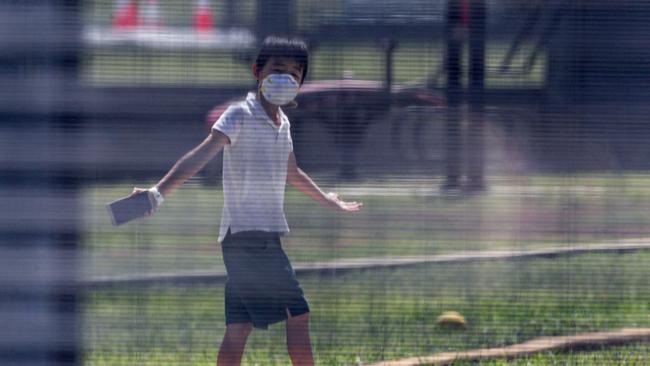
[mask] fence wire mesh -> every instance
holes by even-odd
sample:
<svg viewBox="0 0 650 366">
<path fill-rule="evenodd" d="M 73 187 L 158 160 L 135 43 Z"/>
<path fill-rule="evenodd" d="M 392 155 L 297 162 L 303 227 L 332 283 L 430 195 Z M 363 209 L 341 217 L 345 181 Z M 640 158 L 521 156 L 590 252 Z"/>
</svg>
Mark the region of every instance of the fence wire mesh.
<svg viewBox="0 0 650 366">
<path fill-rule="evenodd" d="M 280 239 L 310 307 L 310 333 L 293 333 L 300 315 L 250 334 L 241 365 L 285 365 L 312 358 L 319 365 L 367 365 L 384 361 L 519 344 L 536 338 L 650 327 L 650 190 L 648 81 L 650 1 L 373 0 L 78 0 L 59 2 L 0 2 L 0 79 L 6 87 L 0 91 L 0 238 L 0 323 L 0 365 L 215 365 L 233 346 L 226 325 L 226 283 L 234 284 L 232 267 L 227 270 L 219 238 L 222 216 L 234 215 L 233 202 L 260 203 L 245 213 L 246 219 L 273 217 L 265 203 L 274 177 L 287 187 L 276 193 L 290 229 Z M 269 123 L 279 137 L 283 130 L 274 108 L 258 87 L 262 78 L 253 67 L 262 41 L 270 34 L 302 38 L 309 52 L 309 69 L 294 103 L 280 107 L 290 123 L 291 152 L 301 171 L 293 171 L 288 149 L 281 152 L 290 169 L 267 172 L 273 154 L 266 140 L 256 140 L 243 160 L 233 162 L 236 136 L 213 130 L 216 122 L 251 91 L 262 114 L 240 123 Z M 623 344 L 594 343 L 587 349 L 569 346 L 508 359 L 485 359 L 481 365 L 532 364 L 638 365 L 650 363 L 648 333 Z M 114 226 L 106 204 L 157 184 L 166 196 L 153 216 Z M 191 161 L 201 143 L 212 147 L 206 159 L 183 177 L 161 180 L 178 161 Z M 341 201 L 364 203 L 359 212 L 341 212 Z M 232 177 L 245 166 L 256 166 L 233 184 Z M 320 189 L 309 184 L 292 172 L 304 172 Z M 274 264 L 264 262 L 249 272 L 263 272 Z M 336 192 L 341 199 L 334 204 L 325 192 Z M 227 135 L 226 154 L 216 144 Z"/>
</svg>

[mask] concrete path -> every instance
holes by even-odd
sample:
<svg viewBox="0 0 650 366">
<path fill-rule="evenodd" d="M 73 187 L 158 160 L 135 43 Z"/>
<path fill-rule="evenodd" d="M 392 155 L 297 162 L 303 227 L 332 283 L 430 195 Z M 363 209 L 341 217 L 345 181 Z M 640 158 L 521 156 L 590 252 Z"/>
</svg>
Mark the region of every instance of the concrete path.
<svg viewBox="0 0 650 366">
<path fill-rule="evenodd" d="M 520 357 L 544 351 L 573 350 L 587 349 L 592 347 L 617 345 L 634 342 L 650 341 L 650 328 L 626 328 L 621 330 L 579 334 L 568 336 L 543 337 L 519 344 L 504 347 L 479 349 L 459 352 L 445 352 L 427 356 L 407 358 L 398 360 L 387 361 L 366 365 L 367 366 L 411 366 L 426 365 L 430 366 L 449 365 L 457 361 L 478 361 L 487 359 Z"/>
<path fill-rule="evenodd" d="M 543 258 L 591 253 L 603 253 L 610 252 L 619 253 L 650 249 L 650 238 L 621 240 L 614 243 L 579 245 L 568 247 L 518 251 L 470 251 L 428 256 L 412 256 L 373 258 L 357 258 L 332 261 L 301 263 L 293 264 L 297 275 L 322 274 L 339 274 L 347 271 L 365 269 L 388 268 L 438 263 L 442 264 L 455 263 L 463 263 L 488 260 L 505 260 Z M 89 289 L 119 286 L 138 286 L 168 283 L 174 284 L 191 283 L 217 283 L 225 281 L 226 277 L 225 271 L 186 271 L 178 272 L 102 277 L 97 277 L 86 280 L 80 282 L 80 286 Z"/>
</svg>

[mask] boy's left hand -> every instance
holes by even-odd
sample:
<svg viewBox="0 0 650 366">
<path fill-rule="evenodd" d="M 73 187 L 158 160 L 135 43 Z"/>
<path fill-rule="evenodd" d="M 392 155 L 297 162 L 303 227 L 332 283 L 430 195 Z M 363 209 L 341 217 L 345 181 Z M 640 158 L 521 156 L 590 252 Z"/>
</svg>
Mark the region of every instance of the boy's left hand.
<svg viewBox="0 0 650 366">
<path fill-rule="evenodd" d="M 332 208 L 344 212 L 357 212 L 363 207 L 363 203 L 359 202 L 346 202 L 340 199 L 340 196 L 336 193 L 330 192 L 325 195 L 327 200 L 324 206 Z"/>
</svg>

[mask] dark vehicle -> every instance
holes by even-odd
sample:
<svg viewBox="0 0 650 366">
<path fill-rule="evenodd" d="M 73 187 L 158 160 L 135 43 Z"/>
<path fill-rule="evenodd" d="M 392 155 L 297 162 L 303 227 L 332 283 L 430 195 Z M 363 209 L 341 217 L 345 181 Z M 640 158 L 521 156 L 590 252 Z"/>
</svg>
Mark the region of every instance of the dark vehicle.
<svg viewBox="0 0 650 366">
<path fill-rule="evenodd" d="M 396 109 L 412 107 L 429 107 L 438 109 L 444 105 L 444 97 L 422 87 L 406 86 L 394 86 L 389 94 L 382 82 L 362 80 L 329 80 L 304 83 L 296 100 L 297 108 L 286 107 L 282 108 L 291 120 L 294 145 L 298 158 L 304 155 L 300 151 L 314 148 L 314 141 L 306 137 L 306 132 L 315 124 L 320 125 L 328 134 L 330 138 L 329 144 L 334 147 L 337 156 L 333 156 L 330 160 L 337 162 L 341 177 L 350 179 L 355 177 L 356 155 L 369 127 L 383 118 L 389 118 L 390 112 Z M 205 126 L 208 130 L 234 100 L 229 100 L 213 108 L 207 117 Z M 320 158 L 321 162 L 305 161 L 300 164 L 306 167 L 324 166 Z M 214 177 L 214 173 L 208 173 L 207 177 Z"/>
</svg>

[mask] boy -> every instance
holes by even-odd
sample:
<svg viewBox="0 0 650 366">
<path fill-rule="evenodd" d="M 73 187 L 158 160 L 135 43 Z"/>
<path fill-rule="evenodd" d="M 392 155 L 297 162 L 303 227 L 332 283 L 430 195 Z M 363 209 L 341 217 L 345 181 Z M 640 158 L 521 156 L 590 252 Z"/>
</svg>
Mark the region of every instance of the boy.
<svg viewBox="0 0 650 366">
<path fill-rule="evenodd" d="M 156 209 L 168 195 L 196 173 L 223 148 L 223 180 L 224 204 L 219 237 L 228 276 L 225 292 L 226 321 L 227 327 L 217 360 L 217 366 L 240 365 L 247 338 L 253 327 L 265 328 L 270 324 L 286 320 L 287 348 L 293 365 L 314 365 L 309 334 L 309 307 L 288 259 L 281 247 L 280 236 L 289 231 L 283 210 L 286 181 L 324 206 L 344 212 L 355 212 L 361 209 L 362 203 L 342 201 L 336 193 L 324 193 L 296 164 L 288 121 L 280 106 L 292 103 L 305 78 L 308 68 L 308 51 L 305 43 L 301 40 L 275 37 L 268 37 L 263 43 L 251 71 L 258 82 L 257 92 L 248 93 L 246 101 L 232 104 L 215 123 L 209 136 L 199 145 L 180 159 L 172 168 L 148 193 L 156 201 Z M 134 194 L 146 190 L 135 187 Z"/>
</svg>

